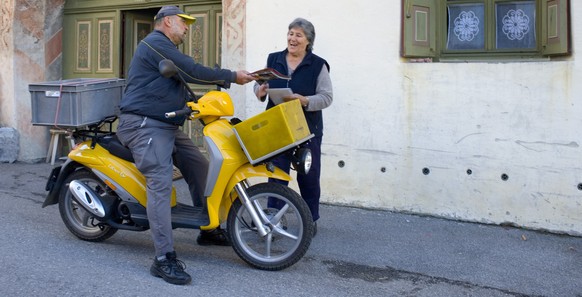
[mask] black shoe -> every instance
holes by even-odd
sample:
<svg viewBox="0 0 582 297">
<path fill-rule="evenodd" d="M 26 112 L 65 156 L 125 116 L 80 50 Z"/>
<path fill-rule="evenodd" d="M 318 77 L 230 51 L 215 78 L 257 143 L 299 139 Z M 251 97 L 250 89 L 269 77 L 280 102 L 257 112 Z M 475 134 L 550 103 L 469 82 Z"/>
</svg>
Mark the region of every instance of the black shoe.
<svg viewBox="0 0 582 297">
<path fill-rule="evenodd" d="M 225 231 L 219 227 L 215 229 L 211 230 L 201 230 L 199 235 L 197 238 L 197 244 L 205 246 L 212 245 L 227 246 L 231 246 L 230 241 Z"/>
<path fill-rule="evenodd" d="M 151 267 L 150 270 L 151 275 L 162 278 L 167 282 L 173 284 L 180 285 L 184 285 L 190 283 L 191 279 L 190 275 L 184 271 L 186 267 L 184 263 L 177 259 L 176 252 L 171 252 L 166 254 L 166 259 L 160 260 L 154 257 L 154 262 Z"/>
</svg>

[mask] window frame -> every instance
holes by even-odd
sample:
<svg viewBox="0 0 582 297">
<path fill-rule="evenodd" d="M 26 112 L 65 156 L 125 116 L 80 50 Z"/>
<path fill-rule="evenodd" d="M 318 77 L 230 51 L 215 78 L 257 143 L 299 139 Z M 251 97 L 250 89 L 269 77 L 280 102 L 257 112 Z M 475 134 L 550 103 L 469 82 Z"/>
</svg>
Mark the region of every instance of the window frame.
<svg viewBox="0 0 582 297">
<path fill-rule="evenodd" d="M 541 16 L 540 1 L 530 0 L 445 0 L 440 2 L 441 8 L 437 21 L 441 27 L 439 31 L 441 44 L 444 45 L 440 49 L 441 58 L 448 58 L 463 57 L 467 58 L 474 57 L 478 58 L 485 57 L 504 56 L 527 57 L 535 57 L 540 55 L 541 45 Z M 533 1 L 535 5 L 536 21 L 534 25 L 534 33 L 536 37 L 536 41 L 535 48 L 531 49 L 496 49 L 496 44 L 497 32 L 496 27 L 497 21 L 496 14 L 497 4 L 504 3 L 527 2 Z M 476 3 L 482 3 L 484 7 L 484 36 L 485 42 L 484 49 L 462 50 L 447 49 L 449 17 L 448 12 L 449 5 L 454 4 L 473 4 Z"/>
<path fill-rule="evenodd" d="M 433 61 L 464 60 L 462 61 L 481 60 L 547 60 L 554 56 L 571 55 L 570 0 L 523 0 L 523 2 L 534 1 L 536 14 L 534 27 L 535 39 L 535 48 L 528 48 L 496 49 L 496 12 L 498 4 L 518 2 L 522 0 L 402 0 L 402 9 L 401 56 L 407 58 L 423 61 L 429 59 Z M 483 3 L 484 7 L 485 46 L 483 50 L 477 49 L 467 49 L 455 50 L 447 49 L 448 33 L 448 5 L 455 4 L 466 4 L 469 3 Z M 415 35 L 418 30 L 414 25 L 421 23 L 414 19 L 420 9 L 428 11 L 427 19 L 430 20 L 429 39 L 424 46 L 414 41 Z M 553 32 L 554 36 L 558 32 L 559 37 L 547 36 Z"/>
</svg>

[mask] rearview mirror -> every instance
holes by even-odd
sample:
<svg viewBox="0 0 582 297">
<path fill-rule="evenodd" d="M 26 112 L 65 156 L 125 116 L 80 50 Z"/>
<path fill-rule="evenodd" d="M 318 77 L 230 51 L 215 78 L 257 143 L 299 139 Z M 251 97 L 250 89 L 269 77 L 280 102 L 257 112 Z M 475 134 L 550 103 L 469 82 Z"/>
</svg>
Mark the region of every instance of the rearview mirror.
<svg viewBox="0 0 582 297">
<path fill-rule="evenodd" d="M 174 76 L 178 73 L 178 70 L 174 62 L 168 59 L 164 59 L 159 62 L 159 71 L 161 75 L 167 78 L 170 78 Z"/>
</svg>

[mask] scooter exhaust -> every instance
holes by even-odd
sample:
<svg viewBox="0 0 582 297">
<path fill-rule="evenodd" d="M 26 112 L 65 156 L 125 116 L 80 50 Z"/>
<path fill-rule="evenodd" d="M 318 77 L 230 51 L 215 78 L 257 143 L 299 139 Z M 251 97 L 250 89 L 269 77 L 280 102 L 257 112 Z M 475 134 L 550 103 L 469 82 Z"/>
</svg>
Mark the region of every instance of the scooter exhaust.
<svg viewBox="0 0 582 297">
<path fill-rule="evenodd" d="M 83 183 L 76 180 L 72 180 L 69 185 L 69 189 L 73 195 L 74 198 L 84 209 L 98 218 L 102 219 L 105 218 L 106 214 L 105 208 L 99 197 L 93 190 Z"/>
</svg>

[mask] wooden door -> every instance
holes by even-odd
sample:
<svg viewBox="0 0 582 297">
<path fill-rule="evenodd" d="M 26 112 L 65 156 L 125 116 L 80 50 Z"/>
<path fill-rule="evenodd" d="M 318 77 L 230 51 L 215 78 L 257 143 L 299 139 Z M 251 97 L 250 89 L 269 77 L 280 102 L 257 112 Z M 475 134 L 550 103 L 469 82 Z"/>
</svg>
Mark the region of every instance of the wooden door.
<svg viewBox="0 0 582 297">
<path fill-rule="evenodd" d="M 156 9 L 127 11 L 123 12 L 123 30 L 122 34 L 123 52 L 122 63 L 123 67 L 120 74 L 123 78 L 127 77 L 129 66 L 130 63 L 136 48 L 140 41 L 152 31 L 154 24 L 153 19 L 158 10 L 157 7 Z"/>
</svg>

